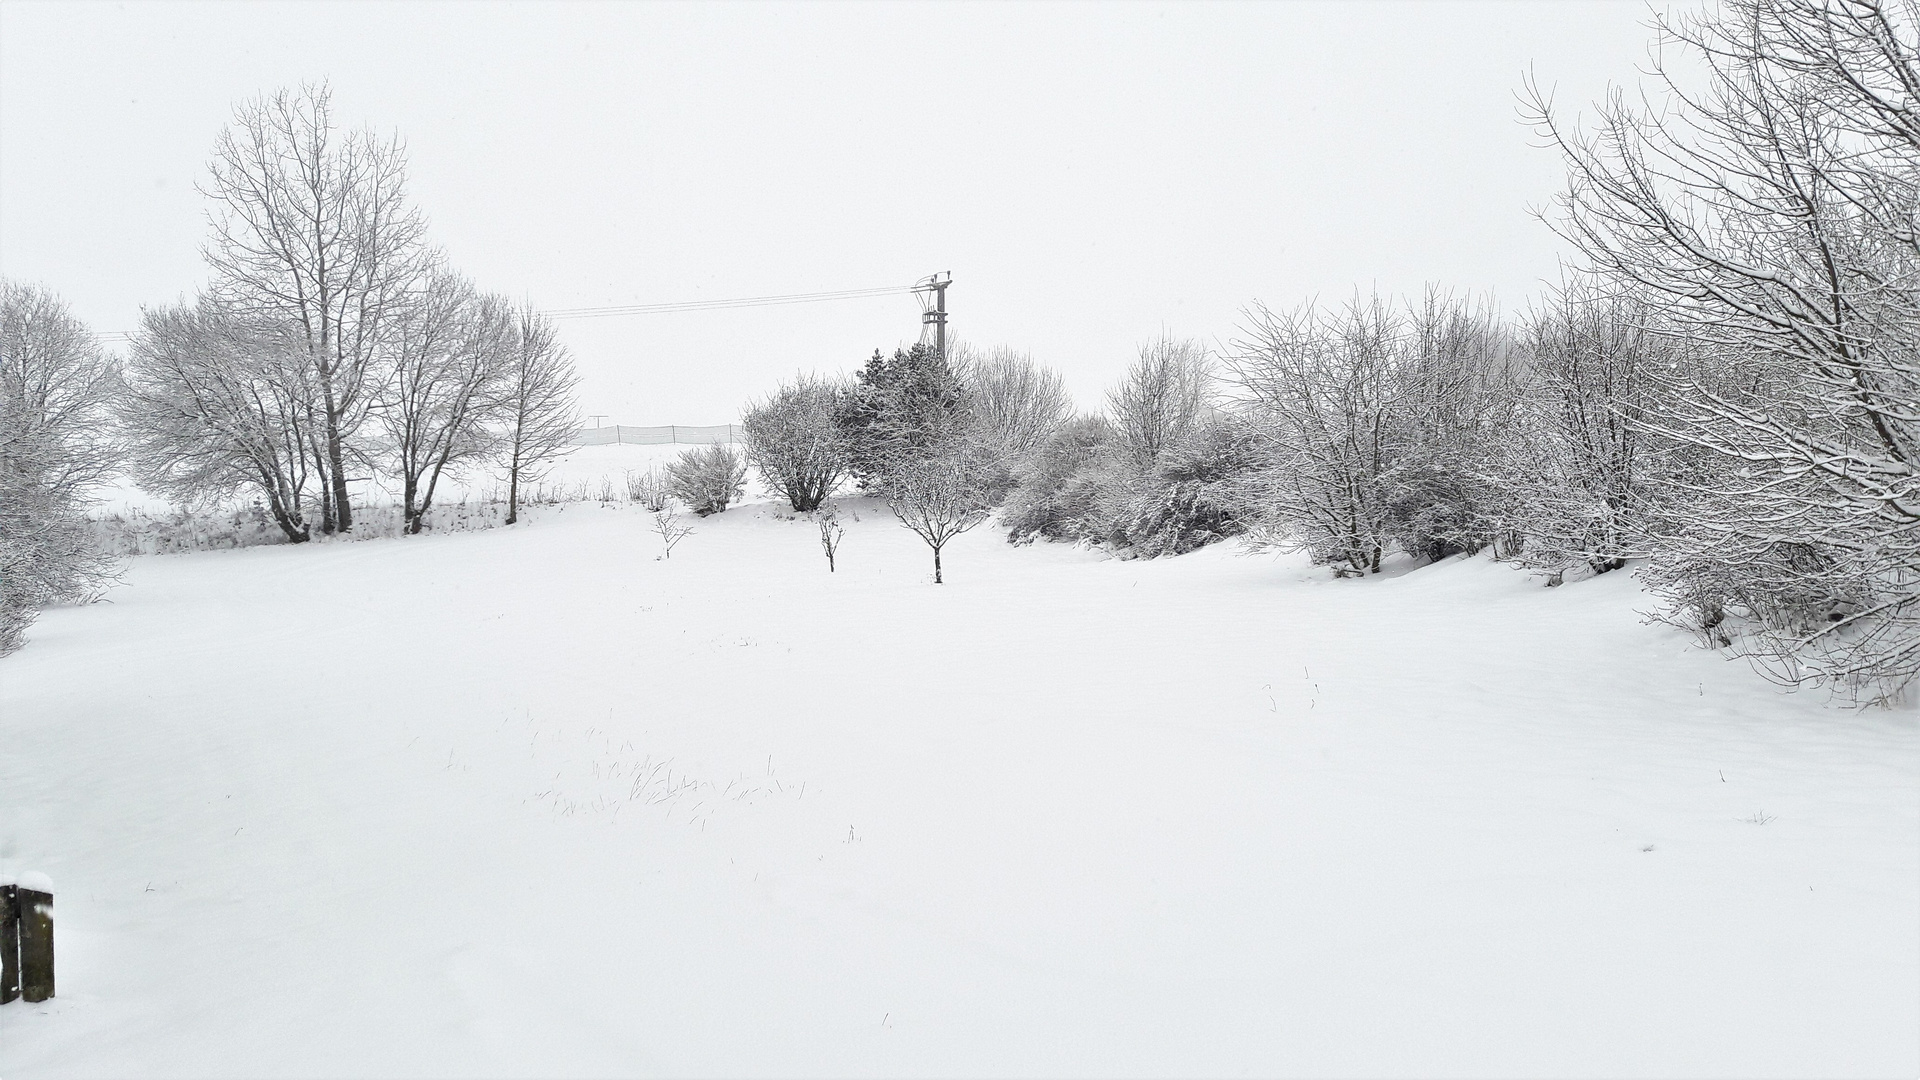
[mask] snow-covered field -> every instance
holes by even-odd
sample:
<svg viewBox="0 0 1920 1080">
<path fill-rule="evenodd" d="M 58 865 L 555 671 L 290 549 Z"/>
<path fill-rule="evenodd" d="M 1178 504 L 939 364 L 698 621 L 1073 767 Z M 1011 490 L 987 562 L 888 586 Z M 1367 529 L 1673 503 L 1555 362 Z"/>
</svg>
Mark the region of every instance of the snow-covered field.
<svg viewBox="0 0 1920 1080">
<path fill-rule="evenodd" d="M 919 539 L 857 500 L 838 574 L 828 575 L 811 527 L 758 502 L 704 521 L 666 562 L 641 510 L 544 507 L 526 525 L 485 532 L 135 559 L 111 603 L 47 613 L 0 671 L 0 868 L 50 873 L 58 897 L 59 997 L 0 1007 L 0 1075 L 988 1075 L 1913 1075 L 1920 1070 L 1920 737 L 1913 709 L 1854 712 L 1777 688 L 1636 613 L 1648 603 L 1625 573 L 1555 589 L 1479 558 L 1380 579 L 1334 583 L 1296 557 L 1239 556 L 1227 544 L 1174 560 L 1124 563 L 1062 546 L 1011 547 L 985 527 L 953 546 L 940 588 Z"/>
<path fill-rule="evenodd" d="M 604 484 L 612 484 L 615 491 L 623 491 L 626 473 L 662 469 L 693 446 L 678 444 L 654 445 L 618 445 L 575 447 L 543 470 L 539 478 L 528 486 L 562 490 L 586 489 L 588 498 L 598 496 Z M 130 479 L 120 475 L 96 491 L 92 512 L 97 515 L 136 512 L 150 515 L 163 514 L 173 509 L 167 501 L 142 490 Z M 449 474 L 435 490 L 436 502 L 472 500 L 504 492 L 504 482 L 490 470 L 474 469 L 462 475 Z M 363 486 L 355 496 L 379 503 L 398 504 L 399 497 L 390 480 L 385 487 Z M 749 473 L 748 493 L 753 497 L 764 497 L 764 492 Z M 233 502 L 246 503 L 251 497 L 243 495 Z"/>
</svg>

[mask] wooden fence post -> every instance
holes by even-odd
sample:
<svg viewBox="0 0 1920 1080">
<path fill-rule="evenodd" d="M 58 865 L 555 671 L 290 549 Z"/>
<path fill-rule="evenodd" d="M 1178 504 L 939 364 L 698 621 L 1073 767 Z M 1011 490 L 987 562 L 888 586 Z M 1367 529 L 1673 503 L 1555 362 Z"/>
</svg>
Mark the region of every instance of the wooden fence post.
<svg viewBox="0 0 1920 1080">
<path fill-rule="evenodd" d="M 0 876 L 0 1003 L 10 1002 L 20 996 L 19 941 L 19 910 L 17 889 L 10 875 Z"/>
<path fill-rule="evenodd" d="M 19 916 L 20 970 L 22 996 L 27 1003 L 37 1003 L 54 996 L 54 959 L 52 882 L 43 874 L 29 873 L 22 875 L 16 887 Z"/>
</svg>

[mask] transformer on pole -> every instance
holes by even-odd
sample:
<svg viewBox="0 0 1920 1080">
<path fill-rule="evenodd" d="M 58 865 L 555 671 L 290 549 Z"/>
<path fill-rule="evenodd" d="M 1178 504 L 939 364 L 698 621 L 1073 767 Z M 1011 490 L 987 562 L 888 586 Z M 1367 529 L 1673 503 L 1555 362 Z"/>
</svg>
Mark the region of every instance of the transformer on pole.
<svg viewBox="0 0 1920 1080">
<path fill-rule="evenodd" d="M 933 274 L 919 280 L 913 287 L 913 291 L 919 298 L 923 310 L 921 342 L 926 344 L 930 329 L 938 354 L 945 356 L 947 313 L 945 305 L 945 292 L 952 279 L 951 271 Z"/>
</svg>

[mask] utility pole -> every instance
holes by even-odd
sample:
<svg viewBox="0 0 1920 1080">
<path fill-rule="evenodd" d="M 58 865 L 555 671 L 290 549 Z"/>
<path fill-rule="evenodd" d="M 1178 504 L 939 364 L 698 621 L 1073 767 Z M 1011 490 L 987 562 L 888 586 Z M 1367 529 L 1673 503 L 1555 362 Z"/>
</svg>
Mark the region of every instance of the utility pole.
<svg viewBox="0 0 1920 1080">
<path fill-rule="evenodd" d="M 934 274 L 922 279 L 914 285 L 914 291 L 920 298 L 923 309 L 923 327 L 921 342 L 926 342 L 927 328 L 932 327 L 937 351 L 944 359 L 947 317 L 945 303 L 945 292 L 952 279 L 951 271 Z"/>
</svg>

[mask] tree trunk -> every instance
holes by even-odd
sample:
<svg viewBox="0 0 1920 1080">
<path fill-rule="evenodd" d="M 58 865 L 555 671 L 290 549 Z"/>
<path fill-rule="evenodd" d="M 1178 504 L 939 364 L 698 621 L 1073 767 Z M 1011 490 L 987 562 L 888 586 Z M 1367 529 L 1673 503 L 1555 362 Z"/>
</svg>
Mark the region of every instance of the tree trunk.
<svg viewBox="0 0 1920 1080">
<path fill-rule="evenodd" d="M 939 584 L 943 583 L 941 558 L 941 551 L 939 546 L 935 546 L 933 550 L 936 575 L 935 576 L 935 583 Z"/>
<path fill-rule="evenodd" d="M 301 543 L 310 541 L 310 527 L 304 522 L 296 523 L 294 515 L 290 513 L 278 492 L 269 487 L 267 491 L 267 501 L 270 514 L 291 543 Z"/>
<path fill-rule="evenodd" d="M 403 480 L 403 535 L 417 534 L 418 530 L 417 520 L 421 512 L 416 509 L 417 490 L 418 486 L 417 481 L 414 477 L 408 476 Z"/>
<path fill-rule="evenodd" d="M 270 511 L 276 523 L 287 537 L 290 543 L 300 543 L 309 542 L 311 538 L 309 528 L 303 524 L 296 526 L 288 514 L 277 505 L 270 505 Z"/>
<path fill-rule="evenodd" d="M 352 523 L 344 469 L 343 439 L 340 428 L 341 412 L 335 393 L 333 378 L 335 359 L 328 354 L 335 348 L 332 338 L 338 329 L 330 325 L 328 313 L 323 306 L 321 317 L 320 361 L 316 366 L 319 377 L 325 420 L 325 452 L 337 527 L 340 532 L 350 531 Z"/>
<path fill-rule="evenodd" d="M 332 415 L 330 404 L 328 422 L 328 451 L 334 503 L 336 507 L 337 528 L 341 532 L 349 532 L 352 526 L 350 503 L 344 473 L 344 457 L 336 418 Z"/>
<path fill-rule="evenodd" d="M 427 475 L 424 487 L 419 493 L 419 506 L 414 520 L 413 533 L 418 534 L 423 527 L 425 514 L 429 511 L 437 489 L 438 481 L 448 466 L 453 446 L 452 438 L 450 435 Z"/>
<path fill-rule="evenodd" d="M 516 448 L 511 456 L 509 478 L 509 511 L 505 523 L 509 525 L 516 523 L 517 519 L 517 496 L 519 473 L 519 452 Z"/>
<path fill-rule="evenodd" d="M 321 532 L 325 535 L 331 535 L 336 529 L 336 523 L 334 515 L 332 494 L 323 469 L 321 479 L 320 495 L 321 507 Z"/>
</svg>

